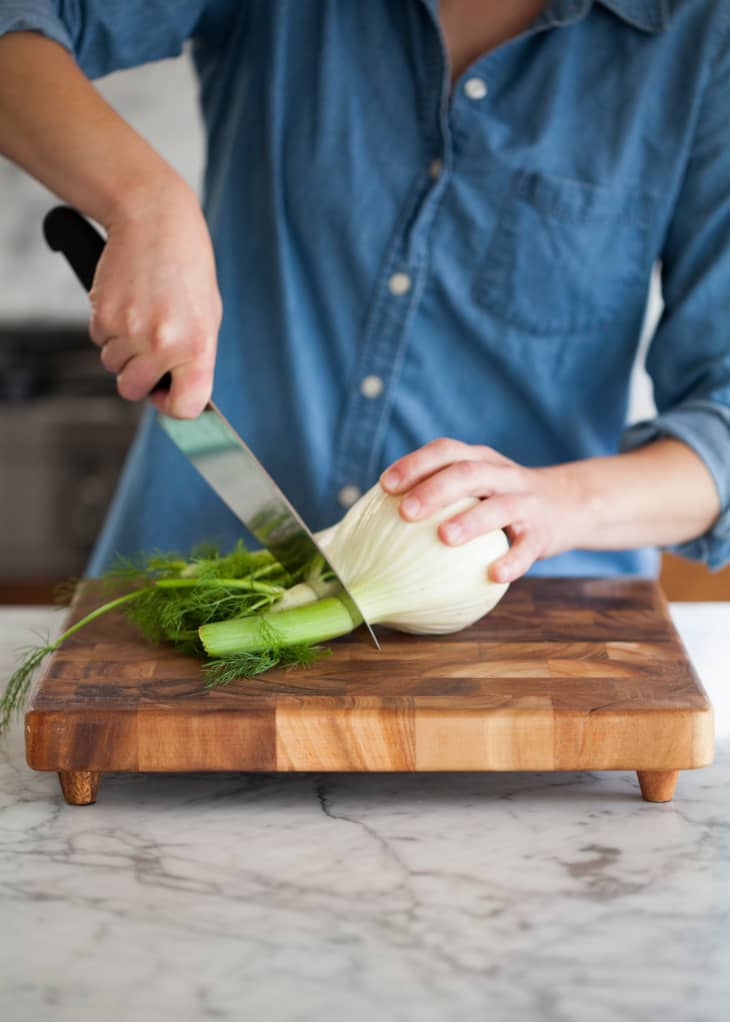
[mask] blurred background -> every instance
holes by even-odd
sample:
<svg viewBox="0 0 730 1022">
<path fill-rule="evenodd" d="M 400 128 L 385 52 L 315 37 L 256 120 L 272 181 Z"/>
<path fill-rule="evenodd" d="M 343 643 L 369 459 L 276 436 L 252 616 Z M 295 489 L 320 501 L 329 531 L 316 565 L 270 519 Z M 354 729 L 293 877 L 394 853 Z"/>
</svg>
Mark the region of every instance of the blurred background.
<svg viewBox="0 0 730 1022">
<path fill-rule="evenodd" d="M 87 334 L 88 301 L 63 259 L 47 250 L 41 236 L 42 218 L 56 200 L 50 193 L 0 157 L 0 490 L 0 603 L 49 603 L 58 583 L 81 573 L 104 516 L 141 410 L 117 397 L 113 379 L 104 372 Z M 203 155 L 203 137 L 197 109 L 196 86 L 188 55 L 176 59 L 113 75 L 96 84 L 105 97 L 199 192 Z M 714 574 L 676 558 L 666 557 L 661 578 L 670 599 L 730 599 L 730 571 Z M 662 307 L 656 282 L 649 299 L 642 351 L 635 370 L 630 417 L 632 421 L 652 414 L 651 385 L 641 365 L 646 342 Z"/>
<path fill-rule="evenodd" d="M 87 334 L 88 300 L 63 258 L 47 249 L 41 234 L 42 217 L 57 200 L 52 194 L 0 156 L 0 488 L 0 603 L 49 602 L 58 581 L 81 573 L 103 519 L 142 407 L 122 401 L 116 394 L 114 379 L 103 370 Z M 203 159 L 203 137 L 197 109 L 196 85 L 188 56 L 109 76 L 96 84 L 105 97 L 199 191 Z"/>
</svg>

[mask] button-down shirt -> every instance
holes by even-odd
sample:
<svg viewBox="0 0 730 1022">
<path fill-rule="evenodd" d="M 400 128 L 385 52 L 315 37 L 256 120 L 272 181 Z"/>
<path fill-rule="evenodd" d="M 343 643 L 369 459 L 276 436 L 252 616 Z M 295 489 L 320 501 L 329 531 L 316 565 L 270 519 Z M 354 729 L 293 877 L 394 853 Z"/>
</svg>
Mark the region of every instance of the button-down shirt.
<svg viewBox="0 0 730 1022">
<path fill-rule="evenodd" d="M 0 31 L 34 28 L 71 50 L 89 77 L 176 54 L 192 38 L 208 144 L 204 207 L 213 239 L 224 306 L 214 393 L 217 401 L 314 529 L 332 523 L 391 461 L 440 435 L 491 446 L 528 467 L 615 453 L 666 434 L 686 442 L 708 464 L 721 498 L 724 513 L 709 533 L 681 549 L 716 566 L 730 556 L 730 5 L 726 0 L 553 0 L 518 37 L 477 59 L 452 86 L 435 0 L 230 0 L 66 2 L 0 0 Z M 99 570 L 116 551 L 188 547 L 209 535 L 230 543 L 242 528 L 160 431 L 149 412 L 133 448 L 91 568 Z M 661 261 L 664 310 L 647 355 L 658 416 L 626 430 L 627 397 L 652 268 Z M 656 551 L 572 552 L 536 564 L 534 573 L 574 574 L 653 573 Z"/>
</svg>

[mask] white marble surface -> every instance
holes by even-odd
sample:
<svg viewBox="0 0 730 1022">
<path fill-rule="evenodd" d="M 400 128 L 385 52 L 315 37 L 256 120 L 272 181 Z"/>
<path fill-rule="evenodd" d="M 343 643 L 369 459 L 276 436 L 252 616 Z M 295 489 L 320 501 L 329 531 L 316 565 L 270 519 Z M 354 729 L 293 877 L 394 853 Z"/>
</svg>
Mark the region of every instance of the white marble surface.
<svg viewBox="0 0 730 1022">
<path fill-rule="evenodd" d="M 730 995 L 730 604 L 673 607 L 675 619 L 715 705 L 718 739 L 715 765 L 682 775 L 673 804 L 642 803 L 632 774 L 293 775 L 106 776 L 95 807 L 65 807 L 54 776 L 31 772 L 25 765 L 19 726 L 0 745 L 0 1018 L 5 1022 L 99 1022 L 263 1019 L 267 1022 L 321 1020 L 587 1022 L 718 1022 L 727 1018 Z M 6 676 L 16 647 L 33 631 L 50 630 L 49 610 L 0 610 L 0 675 Z"/>
</svg>

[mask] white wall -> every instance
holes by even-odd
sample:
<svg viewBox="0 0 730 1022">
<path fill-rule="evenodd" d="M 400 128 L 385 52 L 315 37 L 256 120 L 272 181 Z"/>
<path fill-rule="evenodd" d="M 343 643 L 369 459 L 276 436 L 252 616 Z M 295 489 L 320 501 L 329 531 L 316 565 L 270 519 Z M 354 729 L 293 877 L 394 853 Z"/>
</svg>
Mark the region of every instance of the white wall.
<svg viewBox="0 0 730 1022">
<path fill-rule="evenodd" d="M 640 344 L 634 369 L 628 416 L 628 421 L 633 422 L 652 417 L 655 413 L 655 406 L 653 401 L 651 381 L 644 368 L 644 362 L 649 342 L 660 316 L 663 307 L 658 269 L 654 274 L 650 290 Z"/>
</svg>

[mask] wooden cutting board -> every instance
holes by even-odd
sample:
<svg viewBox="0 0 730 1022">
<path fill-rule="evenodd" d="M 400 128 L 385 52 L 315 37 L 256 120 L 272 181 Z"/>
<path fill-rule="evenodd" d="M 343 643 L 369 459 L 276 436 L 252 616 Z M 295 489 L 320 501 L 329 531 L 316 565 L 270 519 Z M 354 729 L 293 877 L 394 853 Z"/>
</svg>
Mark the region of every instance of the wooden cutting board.
<svg viewBox="0 0 730 1022">
<path fill-rule="evenodd" d="M 381 652 L 371 647 L 363 631 L 331 643 L 333 655 L 310 667 L 275 671 L 216 690 L 205 690 L 199 661 L 145 642 L 121 615 L 108 615 L 81 631 L 50 658 L 26 716 L 26 759 L 34 769 L 58 771 L 67 801 L 78 804 L 94 802 L 100 774 L 106 771 L 318 771 L 637 770 L 644 799 L 657 802 L 671 799 L 679 770 L 709 765 L 713 754 L 712 708 L 672 624 L 661 590 L 651 580 L 527 580 L 514 584 L 494 611 L 470 629 L 446 637 L 414 637 L 380 628 Z M 90 588 L 72 612 L 76 619 L 97 603 Z"/>
</svg>

